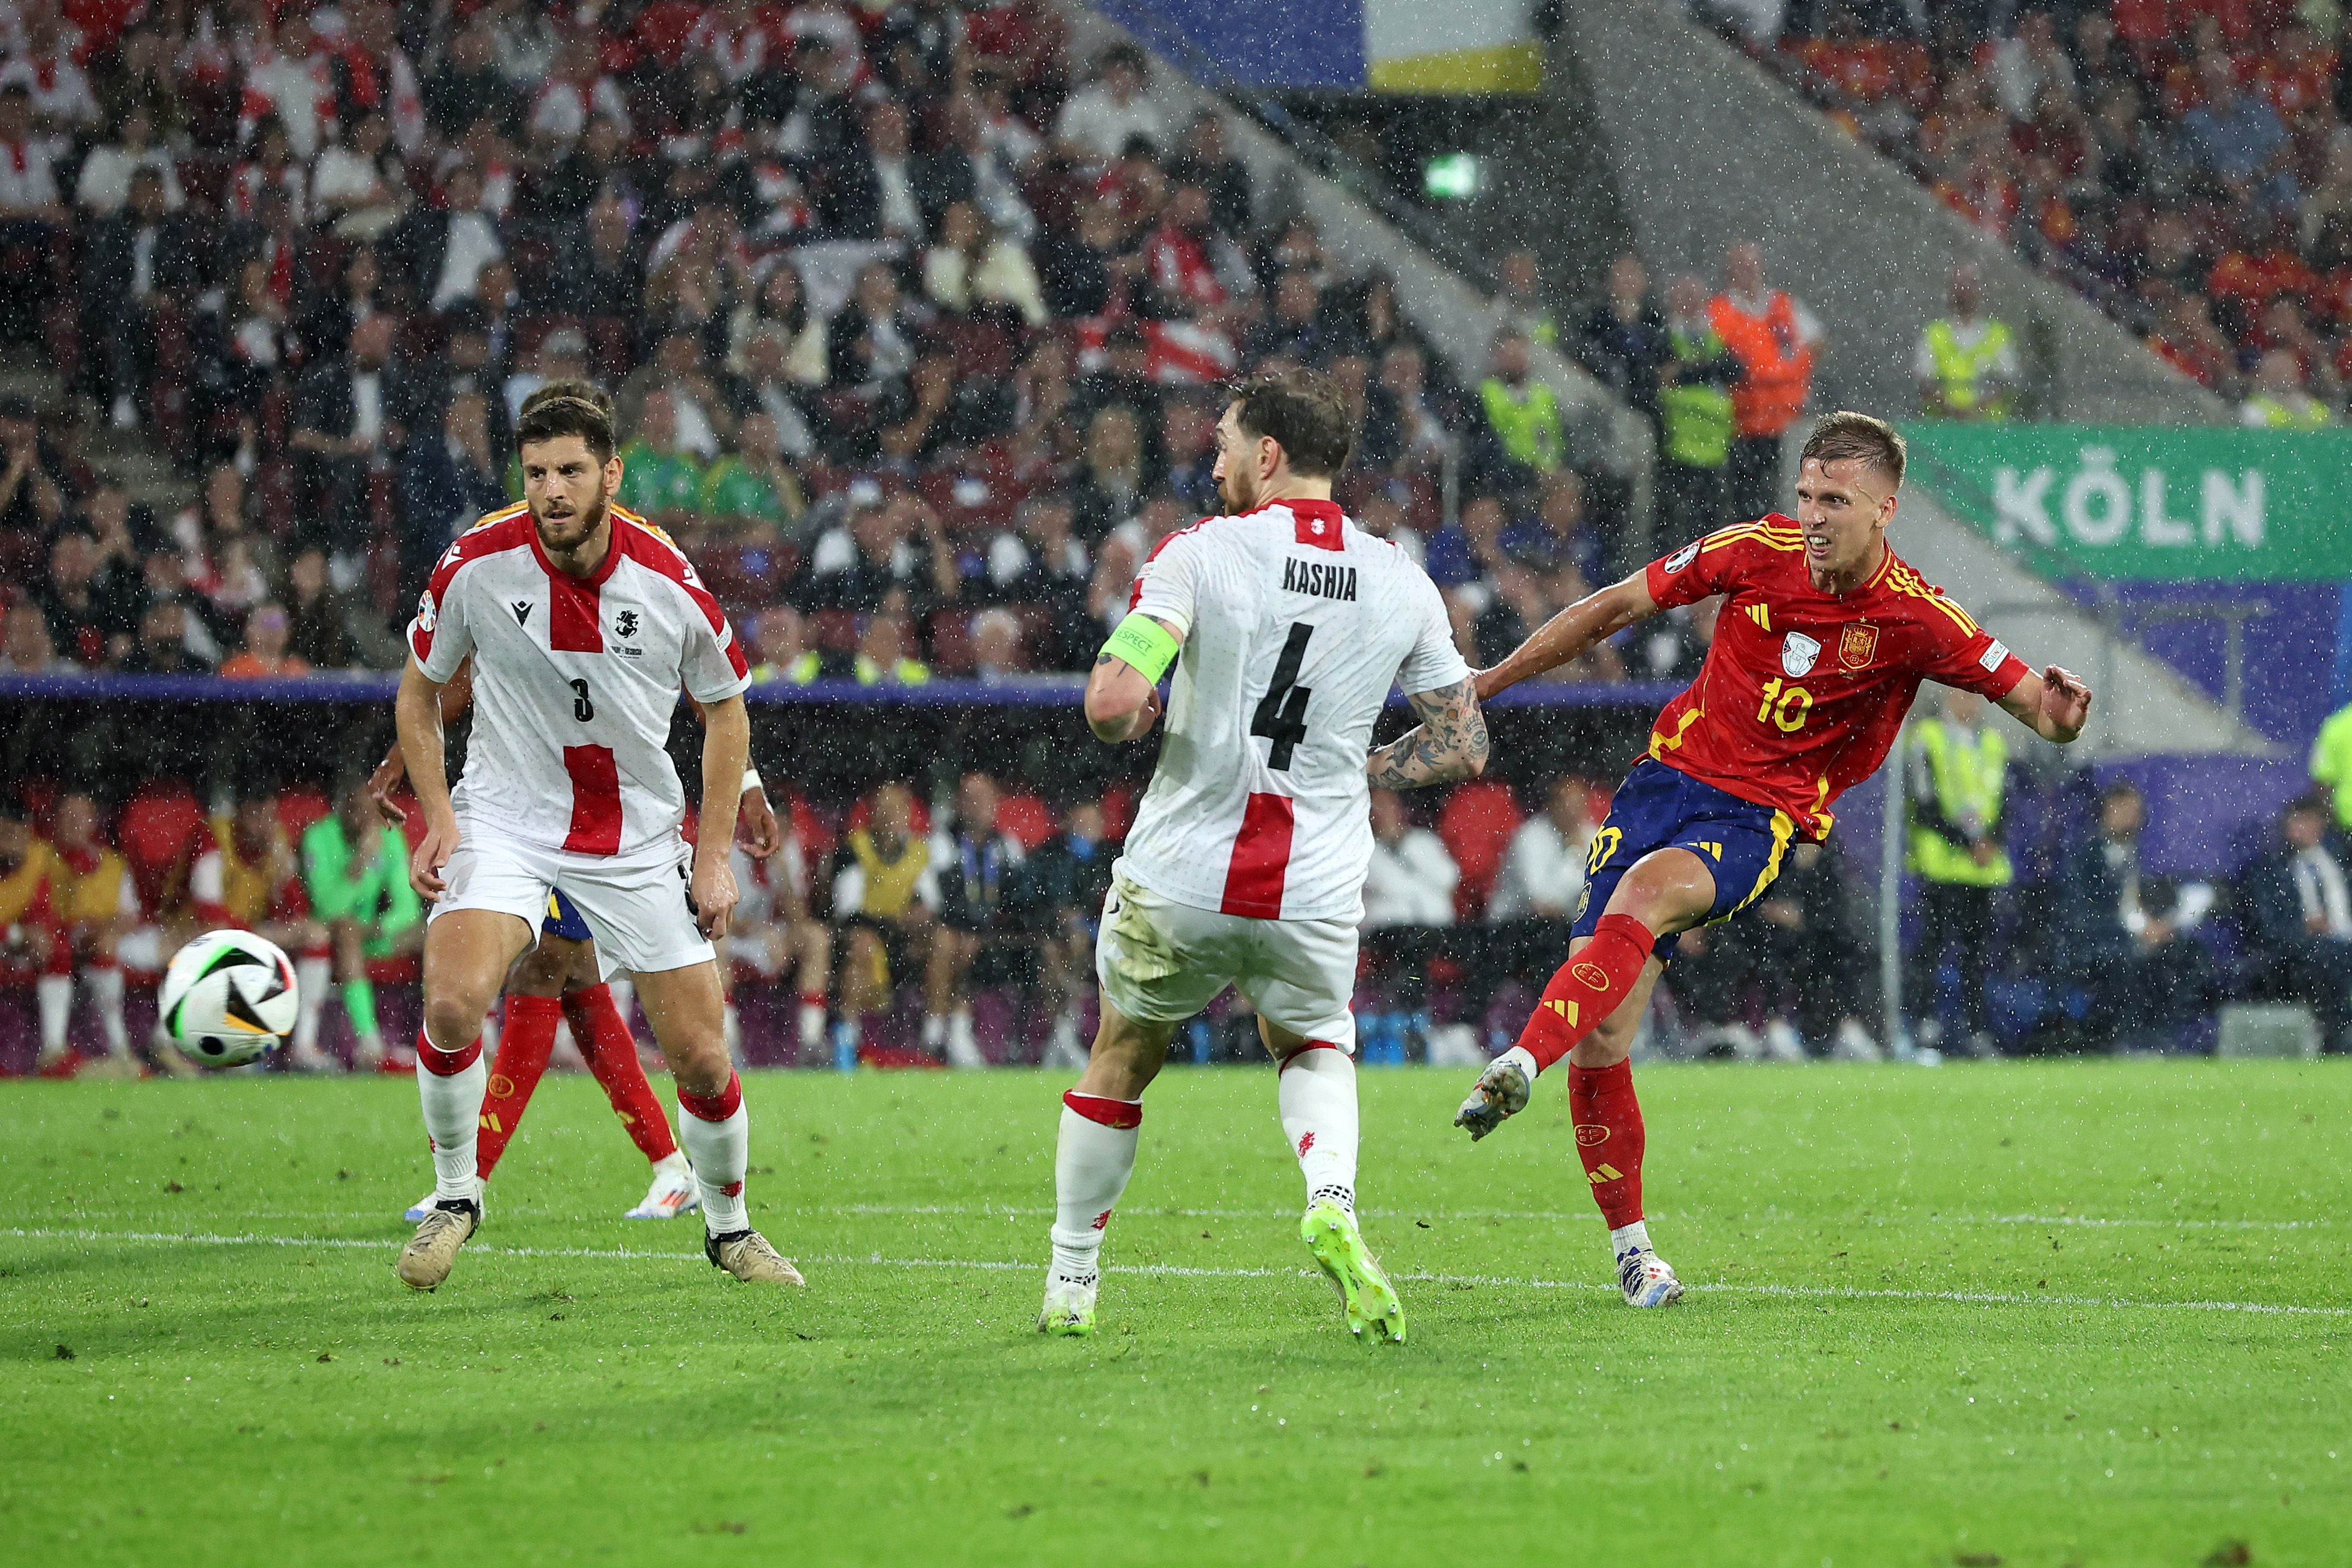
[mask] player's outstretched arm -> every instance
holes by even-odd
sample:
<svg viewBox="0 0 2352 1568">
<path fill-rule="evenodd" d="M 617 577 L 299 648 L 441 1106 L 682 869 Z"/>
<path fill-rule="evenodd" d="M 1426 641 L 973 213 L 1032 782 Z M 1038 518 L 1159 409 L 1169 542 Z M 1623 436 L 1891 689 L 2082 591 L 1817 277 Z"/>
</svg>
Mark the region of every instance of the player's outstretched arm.
<svg viewBox="0 0 2352 1568">
<path fill-rule="evenodd" d="M 1421 724 L 1369 755 L 1366 769 L 1371 785 L 1393 789 L 1423 787 L 1474 777 L 1483 772 L 1489 753 L 1489 738 L 1473 678 L 1451 686 L 1408 695 L 1407 699 Z"/>
<path fill-rule="evenodd" d="M 1519 682 L 1577 658 L 1604 639 L 1659 612 L 1648 588 L 1645 574 L 1639 573 L 1598 591 L 1556 614 L 1500 663 L 1475 674 L 1476 696 L 1483 700 Z"/>
<path fill-rule="evenodd" d="M 2000 706 L 2042 738 L 2063 745 L 2076 740 L 2087 721 L 2093 697 L 2090 687 L 2074 675 L 2053 663 L 2039 674 L 2029 671 L 2000 701 Z"/>
<path fill-rule="evenodd" d="M 404 668 L 394 704 L 399 749 L 424 815 L 426 832 L 411 855 L 409 876 L 412 888 L 427 902 L 436 901 L 446 887 L 440 873 L 459 840 L 448 788 L 441 706 L 442 686 L 430 679 L 413 658 Z"/>
<path fill-rule="evenodd" d="M 1090 728 L 1101 742 L 1116 744 L 1147 735 L 1160 710 L 1156 684 L 1181 651 L 1181 635 L 1175 627 L 1153 616 L 1134 612 L 1123 621 L 1099 652 L 1085 694 L 1085 710 Z"/>
</svg>

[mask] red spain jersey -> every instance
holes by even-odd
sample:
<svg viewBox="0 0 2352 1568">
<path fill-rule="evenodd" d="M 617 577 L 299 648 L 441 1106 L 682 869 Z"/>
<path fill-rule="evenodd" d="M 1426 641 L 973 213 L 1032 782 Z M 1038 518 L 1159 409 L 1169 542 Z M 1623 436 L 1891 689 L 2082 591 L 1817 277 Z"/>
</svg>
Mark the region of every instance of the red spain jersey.
<svg viewBox="0 0 2352 1568">
<path fill-rule="evenodd" d="M 1824 594 L 1810 580 L 1799 524 L 1775 514 L 1706 536 L 1646 567 L 1647 591 L 1662 609 L 1725 595 L 1711 647 L 1695 682 L 1663 709 L 1650 737 L 1649 756 L 1741 799 L 1786 811 L 1816 839 L 1827 837 L 1838 795 L 1875 771 L 1885 758 L 1923 679 L 2000 700 L 2028 673 L 2026 666 L 1890 550 L 1867 583 L 1843 595 Z"/>
</svg>

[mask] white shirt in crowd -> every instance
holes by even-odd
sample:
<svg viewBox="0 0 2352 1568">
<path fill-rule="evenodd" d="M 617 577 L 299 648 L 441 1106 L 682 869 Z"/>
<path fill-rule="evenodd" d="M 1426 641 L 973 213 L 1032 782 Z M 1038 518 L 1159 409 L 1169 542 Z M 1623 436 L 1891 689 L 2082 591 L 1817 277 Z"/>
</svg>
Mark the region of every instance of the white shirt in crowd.
<svg viewBox="0 0 2352 1568">
<path fill-rule="evenodd" d="M 441 272 L 431 302 L 436 310 L 446 310 L 456 299 L 474 297 L 480 271 L 491 262 L 503 257 L 503 247 L 490 220 L 479 212 L 455 214 L 450 220 Z"/>
<path fill-rule="evenodd" d="M 1547 811 L 1531 817 L 1516 831 L 1507 849 L 1486 907 L 1486 920 L 1491 924 L 1535 918 L 1572 919 L 1584 881 L 1592 829 L 1585 825 L 1573 834 L 1562 832 Z"/>
<path fill-rule="evenodd" d="M 1165 122 L 1158 107 L 1147 93 L 1139 91 L 1122 103 L 1099 81 L 1073 94 L 1065 103 L 1054 127 L 1056 139 L 1086 150 L 1106 163 L 1118 157 L 1129 138 L 1141 135 L 1164 150 L 1168 143 Z"/>
<path fill-rule="evenodd" d="M 84 161 L 76 184 L 76 203 L 81 207 L 97 214 L 112 214 L 126 205 L 131 174 L 141 167 L 155 168 L 161 178 L 165 211 L 179 212 L 184 205 L 184 195 L 177 178 L 175 163 L 167 148 L 151 146 L 135 155 L 121 145 L 108 144 L 94 148 Z"/>
<path fill-rule="evenodd" d="M 1437 835 L 1427 829 L 1409 826 L 1393 845 L 1374 841 L 1364 888 L 1364 930 L 1398 926 L 1451 926 L 1455 919 L 1454 895 L 1462 873 Z"/>
</svg>

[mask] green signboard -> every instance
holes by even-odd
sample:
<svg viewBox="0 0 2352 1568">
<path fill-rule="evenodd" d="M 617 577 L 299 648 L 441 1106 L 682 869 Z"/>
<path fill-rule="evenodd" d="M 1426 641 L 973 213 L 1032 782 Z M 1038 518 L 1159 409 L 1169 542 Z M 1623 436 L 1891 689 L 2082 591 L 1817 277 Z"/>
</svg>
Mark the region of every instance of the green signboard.
<svg viewBox="0 0 2352 1568">
<path fill-rule="evenodd" d="M 2335 580 L 2352 578 L 2352 432 L 2298 433 L 2224 428 L 1969 425 L 1918 421 L 1904 427 L 1913 458 L 1910 479 L 1949 510 L 2045 574 L 2141 581 Z"/>
</svg>

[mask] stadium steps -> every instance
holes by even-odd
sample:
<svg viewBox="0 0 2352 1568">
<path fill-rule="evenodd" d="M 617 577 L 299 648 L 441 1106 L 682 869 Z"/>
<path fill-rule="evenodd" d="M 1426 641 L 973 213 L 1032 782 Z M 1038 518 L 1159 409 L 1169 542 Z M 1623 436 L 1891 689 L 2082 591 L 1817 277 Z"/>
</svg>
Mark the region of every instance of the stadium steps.
<svg viewBox="0 0 2352 1568">
<path fill-rule="evenodd" d="M 2011 248 L 1979 234 L 1897 165 L 1846 133 L 1763 68 L 1663 0 L 1568 0 L 1560 47 L 1573 51 L 1576 70 L 1554 75 L 1590 99 L 1604 140 L 1615 190 L 1654 274 L 1689 269 L 1717 278 L 1726 244 L 1739 237 L 1760 241 L 1771 280 L 1804 300 L 1827 329 L 1814 403 L 1906 415 L 1916 406 L 1910 361 L 1919 330 L 1947 310 L 1950 268 L 1966 259 L 1980 267 L 1987 310 L 2016 326 L 2046 378 L 2037 386 L 2045 416 L 2076 423 L 2227 424 L 2232 412 L 2066 286 L 2033 273 Z"/>
</svg>

